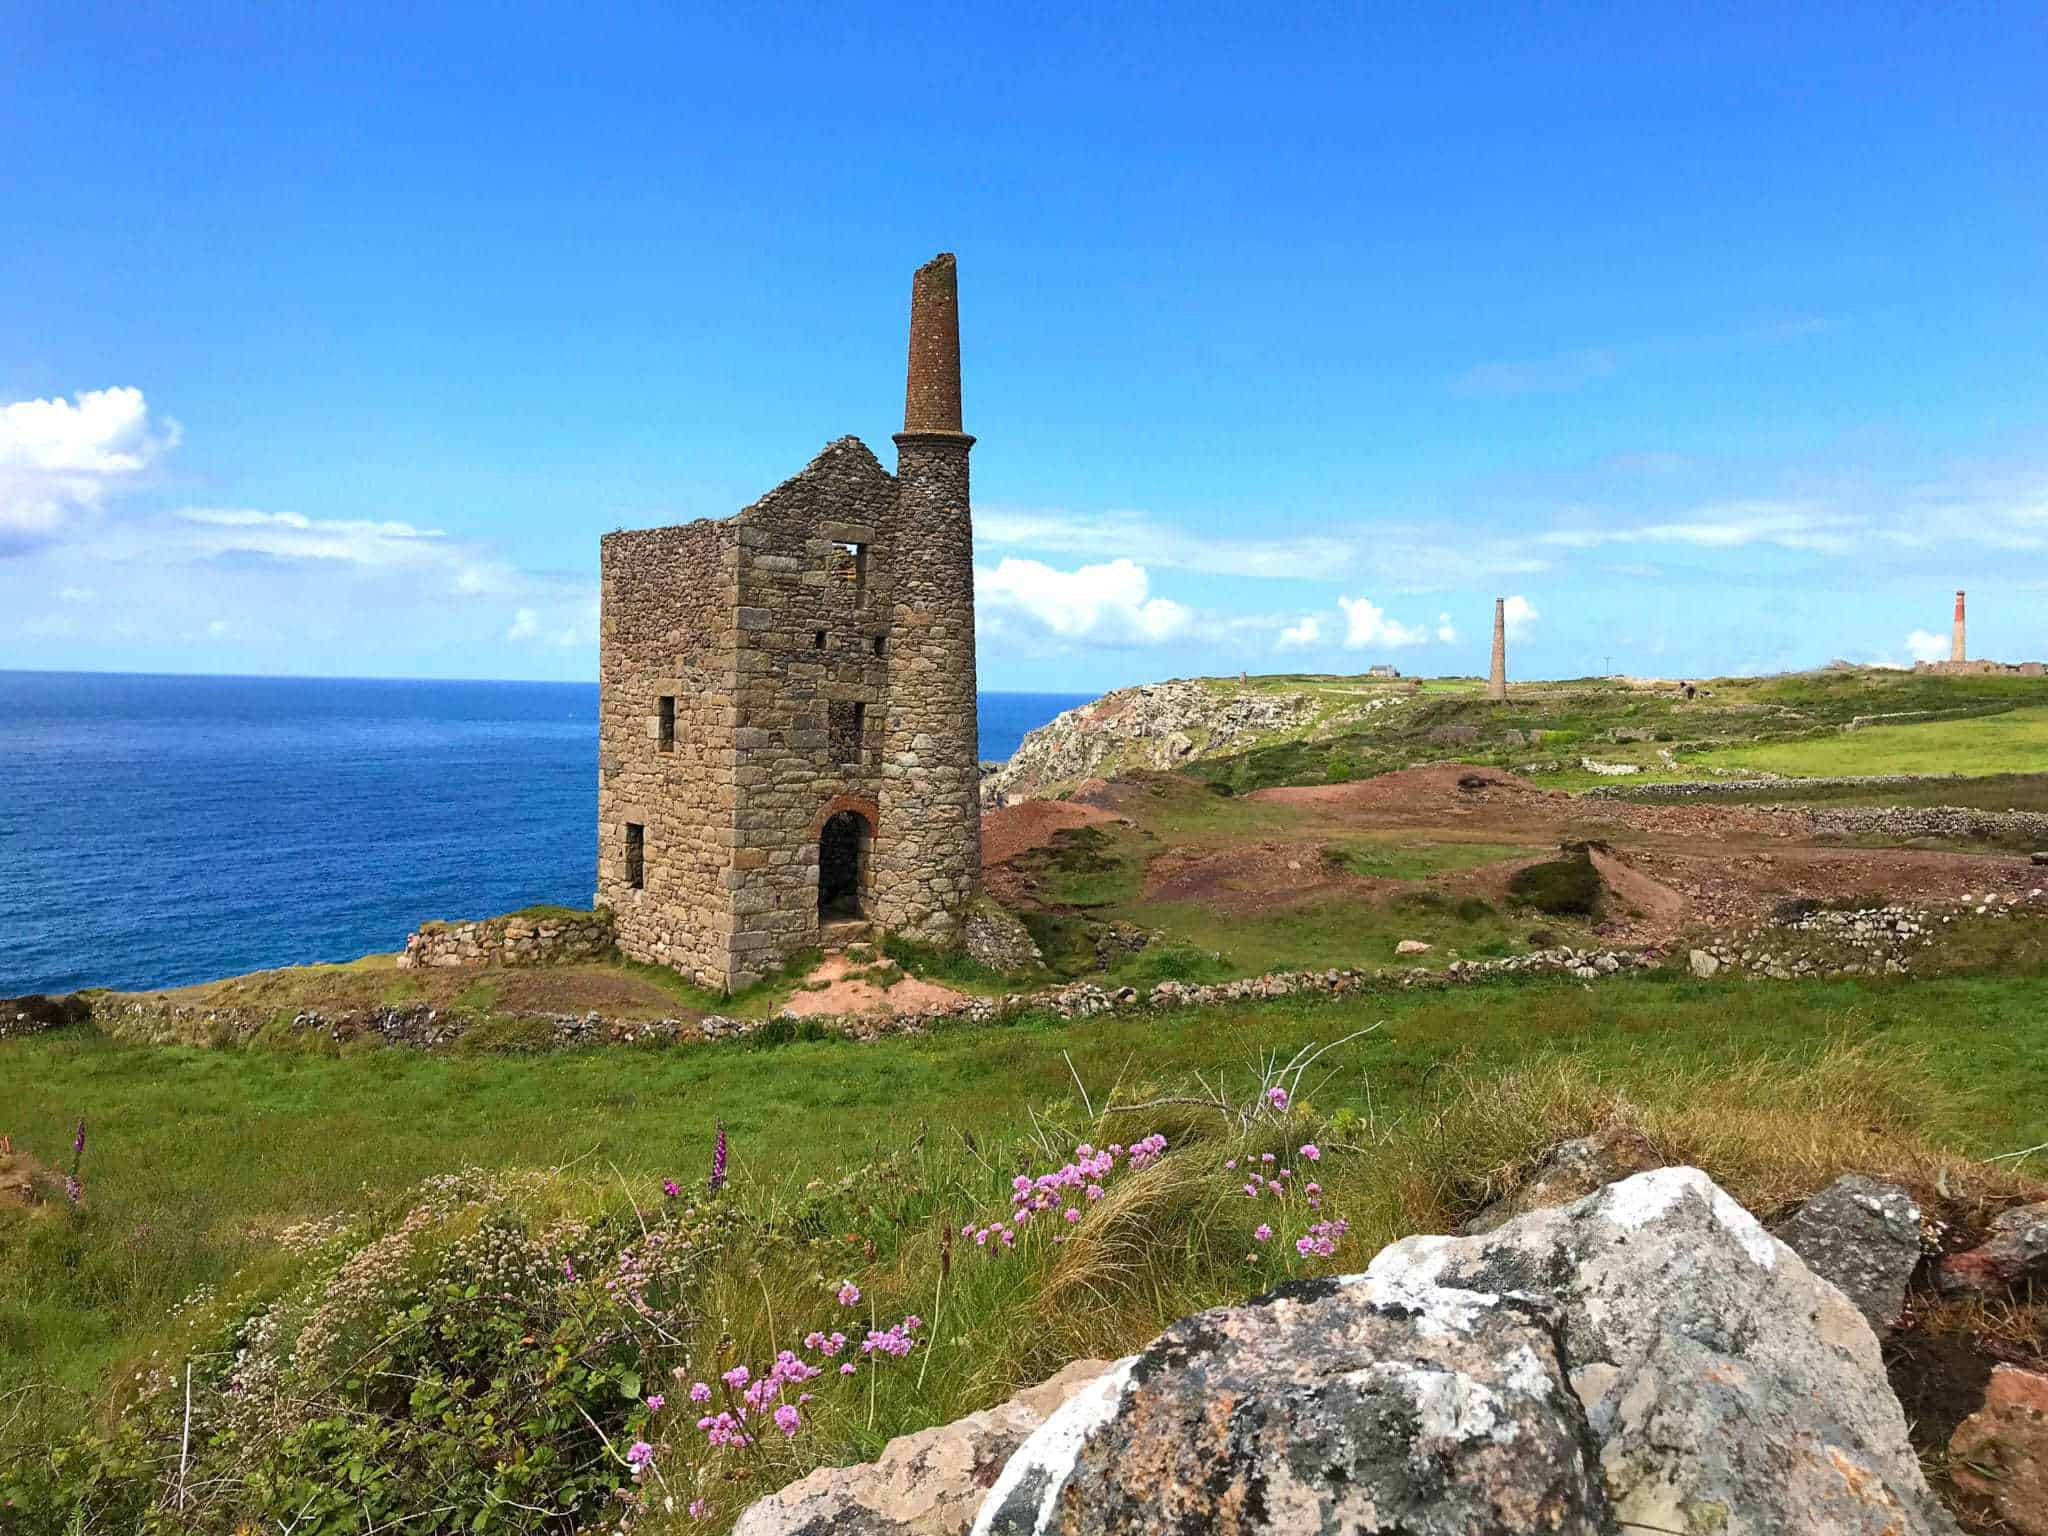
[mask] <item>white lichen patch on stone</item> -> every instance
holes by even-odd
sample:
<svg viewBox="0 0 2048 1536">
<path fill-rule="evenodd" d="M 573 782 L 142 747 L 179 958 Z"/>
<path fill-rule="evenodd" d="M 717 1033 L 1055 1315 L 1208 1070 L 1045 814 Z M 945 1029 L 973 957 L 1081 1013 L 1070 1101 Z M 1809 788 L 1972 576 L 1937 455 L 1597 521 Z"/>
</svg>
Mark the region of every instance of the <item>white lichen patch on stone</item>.
<svg viewBox="0 0 2048 1536">
<path fill-rule="evenodd" d="M 1417 1277 L 1403 1271 L 1390 1269 L 1389 1273 L 1363 1276 L 1364 1299 L 1371 1305 L 1413 1313 L 1412 1324 L 1421 1337 L 1434 1340 L 1471 1334 L 1483 1312 L 1497 1306 L 1502 1298 L 1492 1293 L 1436 1285 L 1431 1277 Z"/>
<path fill-rule="evenodd" d="M 1034 1536 L 1042 1536 L 1049 1528 L 1060 1494 L 1089 1436 L 1114 1418 L 1123 1401 L 1138 1356 L 1123 1357 L 1092 1384 L 1067 1400 L 1010 1458 L 982 1504 L 971 1530 L 971 1536 L 989 1536 L 996 1518 L 1014 1493 L 1029 1481 L 1039 1480 L 1038 1500 L 1031 1527 Z"/>
<path fill-rule="evenodd" d="M 1670 1167 L 1639 1174 L 1603 1189 L 1598 1196 L 1601 1214 L 1616 1225 L 1631 1231 L 1639 1230 L 1665 1215 L 1690 1194 L 1704 1201 L 1718 1223 L 1736 1239 L 1752 1262 L 1766 1271 L 1775 1268 L 1782 1245 L 1767 1232 L 1756 1219 L 1715 1184 L 1702 1170 L 1691 1167 Z"/>
<path fill-rule="evenodd" d="M 1481 1383 L 1457 1371 L 1399 1361 L 1381 1361 L 1350 1374 L 1347 1379 L 1360 1384 L 1370 1383 L 1395 1389 L 1415 1406 L 1419 1455 L 1434 1456 L 1446 1447 L 1483 1440 L 1505 1445 L 1517 1438 L 1517 1421 L 1500 1396 Z"/>
</svg>

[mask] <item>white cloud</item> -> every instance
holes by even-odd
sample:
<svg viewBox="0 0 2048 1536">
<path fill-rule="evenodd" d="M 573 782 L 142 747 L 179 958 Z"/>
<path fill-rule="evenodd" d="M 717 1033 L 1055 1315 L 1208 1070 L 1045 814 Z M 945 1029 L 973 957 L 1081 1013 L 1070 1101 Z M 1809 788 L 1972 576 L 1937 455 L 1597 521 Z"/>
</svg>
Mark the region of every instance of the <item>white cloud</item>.
<svg viewBox="0 0 2048 1536">
<path fill-rule="evenodd" d="M 1131 560 L 1151 570 L 1181 570 L 1236 578 L 1365 580 L 1407 591 L 1461 587 L 1492 575 L 1529 574 L 1549 570 L 1551 561 L 1512 539 L 1486 536 L 1446 539 L 1446 524 L 1387 521 L 1348 524 L 1331 531 L 1267 538 L 1212 535 L 1158 522 L 1143 512 L 1115 511 L 1082 517 L 1061 509 L 1018 509 L 995 507 L 975 511 L 975 534 L 980 547 Z"/>
<path fill-rule="evenodd" d="M 1915 629 L 1906 636 L 1904 644 L 1909 656 L 1915 661 L 1935 662 L 1949 660 L 1952 648 L 1951 637 L 1937 634 L 1921 629 Z"/>
<path fill-rule="evenodd" d="M 1438 641 L 1445 644 L 1453 644 L 1457 641 L 1458 633 L 1448 613 L 1440 613 L 1436 633 Z"/>
<path fill-rule="evenodd" d="M 1748 500 L 1719 503 L 1701 507 L 1684 519 L 1628 528 L 1560 528 L 1538 536 L 1539 544 L 1582 549 L 1618 544 L 1674 544 L 1706 549 L 1733 549 L 1760 543 L 1790 550 L 1835 554 L 1847 553 L 1855 548 L 1862 519 L 1807 503 Z"/>
<path fill-rule="evenodd" d="M 540 628 L 539 617 L 536 611 L 530 608 L 520 608 L 515 614 L 513 621 L 505 633 L 505 639 L 509 642 L 518 642 L 530 639 L 538 634 Z"/>
<path fill-rule="evenodd" d="M 1619 367 L 1616 357 L 1606 349 L 1586 348 L 1537 359 L 1483 362 L 1471 368 L 1457 381 L 1461 393 L 1484 395 L 1515 395 L 1564 391 L 1613 375 Z"/>
<path fill-rule="evenodd" d="M 1368 599 L 1340 596 L 1337 601 L 1346 618 L 1346 629 L 1342 644 L 1346 649 L 1393 648 L 1422 644 L 1429 638 L 1425 629 L 1403 624 L 1389 617 Z"/>
<path fill-rule="evenodd" d="M 1285 651 L 1310 648 L 1320 642 L 1322 636 L 1321 621 L 1317 616 L 1304 616 L 1296 623 L 1284 629 L 1275 642 L 1275 651 Z"/>
<path fill-rule="evenodd" d="M 1525 637 L 1540 615 L 1537 609 L 1524 597 L 1516 595 L 1504 598 L 1503 609 L 1504 626 L 1508 639 L 1520 639 Z"/>
<path fill-rule="evenodd" d="M 454 586 L 470 558 L 469 550 L 448 540 L 441 530 L 419 528 L 405 522 L 362 519 L 311 519 L 294 512 L 270 512 L 248 509 L 185 508 L 174 515 L 178 521 L 189 526 L 180 541 L 186 552 L 203 559 L 231 555 L 255 555 L 283 561 L 328 561 L 364 567 L 423 566 L 448 568 Z"/>
<path fill-rule="evenodd" d="M 109 496 L 141 483 L 148 470 L 179 441 L 181 430 L 174 421 L 153 422 L 143 392 L 130 386 L 80 392 L 70 399 L 34 399 L 0 406 L 0 551 L 48 542 L 100 508 Z"/>
<path fill-rule="evenodd" d="M 58 593 L 60 601 L 75 604 L 83 604 L 91 602 L 95 595 L 92 589 L 74 585 L 66 585 Z"/>
<path fill-rule="evenodd" d="M 1124 558 L 1063 572 L 1036 560 L 1005 556 L 995 567 L 976 570 L 977 610 L 999 627 L 1008 620 L 1064 641 L 1095 645 L 1124 646 L 1160 644 L 1187 636 L 1195 626 L 1196 614 L 1181 603 L 1151 595 L 1149 574 L 1143 566 Z"/>
</svg>

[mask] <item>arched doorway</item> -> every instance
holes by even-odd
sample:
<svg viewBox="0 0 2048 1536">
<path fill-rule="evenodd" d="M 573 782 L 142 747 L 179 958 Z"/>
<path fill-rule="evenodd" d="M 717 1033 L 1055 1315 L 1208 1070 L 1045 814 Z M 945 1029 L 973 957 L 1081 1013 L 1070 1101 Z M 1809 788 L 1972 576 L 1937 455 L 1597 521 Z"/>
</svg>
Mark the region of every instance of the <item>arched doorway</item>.
<svg viewBox="0 0 2048 1536">
<path fill-rule="evenodd" d="M 868 820 L 860 812 L 844 809 L 827 818 L 821 830 L 819 844 L 819 910 L 821 921 L 861 918 L 863 880 L 872 833 Z"/>
</svg>

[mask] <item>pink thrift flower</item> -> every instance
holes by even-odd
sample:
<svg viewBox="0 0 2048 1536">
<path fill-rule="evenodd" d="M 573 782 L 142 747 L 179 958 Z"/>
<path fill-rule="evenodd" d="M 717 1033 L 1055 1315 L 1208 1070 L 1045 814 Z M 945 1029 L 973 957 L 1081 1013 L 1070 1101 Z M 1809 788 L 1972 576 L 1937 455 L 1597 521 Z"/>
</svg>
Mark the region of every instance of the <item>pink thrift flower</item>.
<svg viewBox="0 0 2048 1536">
<path fill-rule="evenodd" d="M 1267 1091 L 1266 1097 L 1269 1104 L 1274 1110 L 1285 1110 L 1289 1102 L 1289 1096 L 1283 1088 L 1275 1086 Z"/>
<path fill-rule="evenodd" d="M 660 1412 L 665 1405 L 665 1397 L 660 1394 L 653 1394 L 646 1397 L 646 1405 L 651 1412 Z"/>
<path fill-rule="evenodd" d="M 1319 1147 L 1313 1143 L 1301 1145 L 1300 1154 L 1304 1159 L 1312 1162 L 1320 1160 L 1321 1155 Z"/>
<path fill-rule="evenodd" d="M 856 1373 L 856 1364 L 850 1361 L 840 1365 L 840 1373 L 845 1376 L 850 1376 Z"/>
<path fill-rule="evenodd" d="M 702 1498 L 697 1498 L 692 1501 L 688 1507 L 688 1513 L 691 1518 L 701 1520 L 709 1514 L 710 1508 L 709 1502 Z"/>
<path fill-rule="evenodd" d="M 794 1437 L 800 1425 L 800 1416 L 797 1408 L 789 1403 L 776 1408 L 773 1417 L 775 1424 L 787 1437 Z"/>
<path fill-rule="evenodd" d="M 1064 1219 L 1070 1223 L 1078 1223 L 1081 1219 L 1081 1212 L 1075 1208 L 1069 1207 L 1064 1212 Z"/>
<path fill-rule="evenodd" d="M 1254 1232 L 1255 1240 L 1261 1243 L 1267 1242 L 1272 1236 L 1272 1230 L 1268 1224 L 1261 1224 Z"/>
<path fill-rule="evenodd" d="M 708 1401 L 712 1395 L 712 1389 L 705 1383 L 700 1381 L 692 1384 L 689 1390 L 689 1396 L 692 1401 L 697 1402 Z"/>
<path fill-rule="evenodd" d="M 861 1297 L 861 1292 L 851 1281 L 843 1282 L 837 1293 L 837 1300 L 843 1306 L 851 1306 L 857 1304 Z"/>
</svg>

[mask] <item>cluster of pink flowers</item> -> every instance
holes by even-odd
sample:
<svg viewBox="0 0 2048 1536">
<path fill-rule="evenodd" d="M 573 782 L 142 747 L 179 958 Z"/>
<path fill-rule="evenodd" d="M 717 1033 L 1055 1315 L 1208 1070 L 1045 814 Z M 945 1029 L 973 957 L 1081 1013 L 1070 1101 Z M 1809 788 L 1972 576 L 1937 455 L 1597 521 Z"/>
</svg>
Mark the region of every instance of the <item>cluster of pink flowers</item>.
<svg viewBox="0 0 2048 1536">
<path fill-rule="evenodd" d="M 861 1346 L 863 1354 L 871 1354 L 877 1351 L 899 1359 L 909 1353 L 914 1341 L 912 1336 L 922 1324 L 922 1320 L 913 1314 L 886 1330 L 871 1330 Z"/>
<path fill-rule="evenodd" d="M 696 1421 L 709 1446 L 743 1448 L 754 1443 L 754 1432 L 748 1427 L 766 1416 L 785 1437 L 795 1437 L 803 1423 L 801 1409 L 813 1400 L 810 1392 L 798 1392 L 794 1402 L 783 1401 L 786 1388 L 798 1387 L 823 1373 L 825 1366 L 808 1362 L 794 1352 L 783 1349 L 765 1374 L 755 1378 L 744 1364 L 722 1374 L 728 1405 L 719 1411 L 705 1413 Z M 923 1320 L 912 1314 L 885 1330 L 870 1330 L 860 1347 L 862 1355 L 884 1354 L 898 1359 L 910 1353 Z M 845 1333 L 812 1331 L 803 1338 L 804 1347 L 825 1360 L 836 1358 L 849 1344 Z M 710 1404 L 715 1389 L 703 1380 L 691 1383 L 688 1394 L 692 1403 Z M 839 1366 L 841 1375 L 856 1375 L 857 1365 L 850 1359 Z M 857 1292 L 849 1282 L 839 1294 L 849 1291 Z"/>
<path fill-rule="evenodd" d="M 1316 1223 L 1309 1227 L 1306 1234 L 1296 1241 L 1296 1250 L 1303 1256 L 1331 1256 L 1348 1230 L 1348 1223 L 1341 1218 Z"/>
<path fill-rule="evenodd" d="M 1297 1182 L 1293 1168 L 1278 1165 L 1276 1154 L 1262 1153 L 1255 1159 L 1249 1156 L 1230 1159 L 1224 1165 L 1227 1171 L 1246 1180 L 1240 1187 L 1247 1198 L 1272 1197 L 1286 1208 L 1298 1199 L 1312 1213 L 1323 1209 L 1323 1188 L 1313 1180 Z M 1342 1219 L 1317 1221 L 1307 1228 L 1307 1233 L 1294 1244 L 1300 1256 L 1331 1256 L 1349 1228 Z M 1301 1145 L 1299 1155 L 1305 1162 L 1319 1163 L 1323 1154 L 1314 1142 Z M 1252 1234 L 1258 1244 L 1270 1242 L 1275 1234 L 1273 1226 L 1262 1222 Z"/>
<path fill-rule="evenodd" d="M 962 1226 L 959 1234 L 992 1253 L 1013 1248 L 1022 1229 L 1037 1216 L 1056 1216 L 1067 1225 L 1082 1221 L 1084 1206 L 1106 1197 L 1105 1181 L 1113 1177 L 1120 1163 L 1128 1171 L 1139 1171 L 1162 1157 L 1167 1147 L 1166 1138 L 1156 1132 L 1127 1147 L 1116 1143 L 1100 1150 L 1085 1142 L 1076 1148 L 1074 1158 L 1057 1170 L 1034 1177 L 1020 1174 L 1014 1179 L 1009 1217 L 994 1217 L 983 1223 L 970 1222 Z M 1065 1242 L 1064 1234 L 1055 1236 L 1053 1242 Z"/>
</svg>

